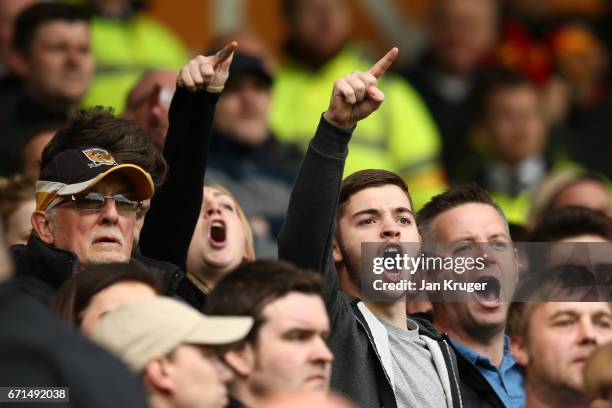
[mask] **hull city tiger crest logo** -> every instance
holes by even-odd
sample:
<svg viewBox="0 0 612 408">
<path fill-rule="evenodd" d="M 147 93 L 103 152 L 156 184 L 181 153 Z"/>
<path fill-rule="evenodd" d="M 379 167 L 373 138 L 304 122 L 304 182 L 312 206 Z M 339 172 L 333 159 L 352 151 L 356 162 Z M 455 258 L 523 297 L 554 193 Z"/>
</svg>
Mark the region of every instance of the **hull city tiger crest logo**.
<svg viewBox="0 0 612 408">
<path fill-rule="evenodd" d="M 103 165 L 113 166 L 117 164 L 115 160 L 111 154 L 107 150 L 99 148 L 89 148 L 91 149 L 86 149 L 82 151 L 85 156 L 92 162 L 88 164 L 90 168 L 97 167 Z"/>
</svg>

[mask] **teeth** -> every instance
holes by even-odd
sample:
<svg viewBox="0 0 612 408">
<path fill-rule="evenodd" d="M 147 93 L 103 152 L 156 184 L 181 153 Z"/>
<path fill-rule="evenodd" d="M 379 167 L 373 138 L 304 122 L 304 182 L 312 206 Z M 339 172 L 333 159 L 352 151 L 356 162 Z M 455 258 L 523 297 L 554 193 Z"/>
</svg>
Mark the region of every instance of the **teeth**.
<svg viewBox="0 0 612 408">
<path fill-rule="evenodd" d="M 211 225 L 213 227 L 218 227 L 223 228 L 223 223 L 220 221 L 213 221 Z"/>
</svg>

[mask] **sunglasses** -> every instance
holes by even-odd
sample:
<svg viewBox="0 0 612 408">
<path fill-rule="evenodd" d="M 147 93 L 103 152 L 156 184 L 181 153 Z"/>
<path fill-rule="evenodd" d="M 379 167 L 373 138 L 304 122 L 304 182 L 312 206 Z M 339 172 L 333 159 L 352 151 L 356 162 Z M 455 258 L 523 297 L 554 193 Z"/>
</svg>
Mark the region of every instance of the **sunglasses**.
<svg viewBox="0 0 612 408">
<path fill-rule="evenodd" d="M 136 201 L 128 199 L 125 195 L 119 194 L 112 196 L 108 196 L 95 192 L 91 192 L 85 195 L 79 196 L 72 195 L 58 206 L 64 202 L 72 202 L 75 208 L 85 211 L 100 212 L 104 207 L 107 199 L 114 201 L 116 208 L 119 213 L 130 214 L 141 214 L 144 210 L 144 206 L 142 201 Z"/>
</svg>

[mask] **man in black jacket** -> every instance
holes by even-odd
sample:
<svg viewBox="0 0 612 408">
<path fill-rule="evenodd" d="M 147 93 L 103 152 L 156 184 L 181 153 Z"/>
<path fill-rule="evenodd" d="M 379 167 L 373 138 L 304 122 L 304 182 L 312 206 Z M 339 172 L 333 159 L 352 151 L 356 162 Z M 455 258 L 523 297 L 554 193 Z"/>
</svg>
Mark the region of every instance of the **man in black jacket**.
<svg viewBox="0 0 612 408">
<path fill-rule="evenodd" d="M 279 256 L 304 268 L 321 271 L 325 279 L 325 301 L 332 325 L 329 341 L 330 347 L 335 356 L 331 386 L 364 407 L 396 407 L 400 406 L 459 407 L 461 402 L 454 366 L 454 357 L 446 340 L 429 327 L 420 326 L 414 321 L 406 318 L 405 301 L 377 302 L 362 299 L 359 282 L 363 277 L 360 270 L 361 242 L 376 242 L 396 245 L 402 241 L 419 241 L 407 187 L 396 174 L 380 170 L 366 170 L 349 177 L 341 186 L 342 173 L 348 150 L 347 146 L 356 123 L 373 113 L 382 103 L 384 96 L 376 86 L 377 80 L 389 68 L 399 52 L 395 47 L 367 72 L 356 72 L 335 81 L 330 103 L 311 142 L 293 190 L 286 221 L 279 237 Z"/>
</svg>

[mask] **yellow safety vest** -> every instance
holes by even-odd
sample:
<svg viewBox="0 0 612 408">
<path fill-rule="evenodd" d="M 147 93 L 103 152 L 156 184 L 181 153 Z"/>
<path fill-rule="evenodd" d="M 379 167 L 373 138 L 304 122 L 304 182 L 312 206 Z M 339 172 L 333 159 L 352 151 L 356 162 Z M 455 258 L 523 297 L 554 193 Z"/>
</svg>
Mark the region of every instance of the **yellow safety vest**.
<svg viewBox="0 0 612 408">
<path fill-rule="evenodd" d="M 416 91 L 406 81 L 388 72 L 379 81 L 379 87 L 385 94 L 385 101 L 377 112 L 359 123 L 351 140 L 344 175 L 349 175 L 358 170 L 371 168 L 384 169 L 397 173 L 407 181 L 417 210 L 434 195 L 442 192 L 446 187 L 445 179 L 439 160 L 441 146 L 438 131 L 427 109 Z M 270 112 L 271 127 L 281 141 L 296 144 L 305 150 L 316 129 L 321 113 L 327 109 L 335 80 L 354 71 L 366 71 L 373 63 L 364 57 L 359 47 L 349 45 L 315 73 L 293 61 L 282 66 L 275 79 L 272 95 L 272 104 Z"/>
<path fill-rule="evenodd" d="M 88 107 L 100 105 L 113 107 L 118 114 L 123 111 L 126 97 L 129 91 L 138 80 L 144 71 L 152 69 L 178 69 L 188 61 L 188 52 L 177 36 L 156 21 L 145 15 L 138 15 L 128 21 L 118 21 L 95 17 L 91 23 L 92 50 L 96 60 L 96 75 L 93 83 L 83 101 L 83 106 Z"/>
</svg>

